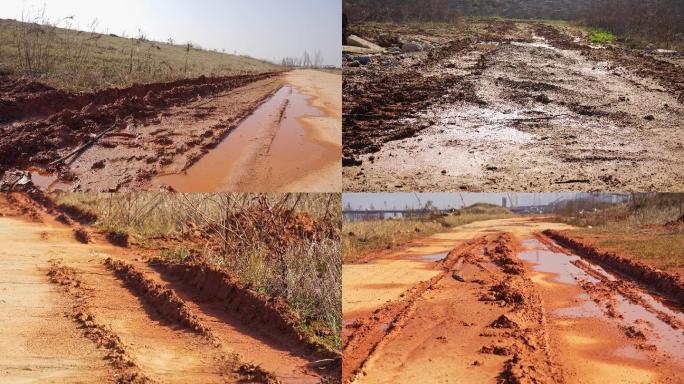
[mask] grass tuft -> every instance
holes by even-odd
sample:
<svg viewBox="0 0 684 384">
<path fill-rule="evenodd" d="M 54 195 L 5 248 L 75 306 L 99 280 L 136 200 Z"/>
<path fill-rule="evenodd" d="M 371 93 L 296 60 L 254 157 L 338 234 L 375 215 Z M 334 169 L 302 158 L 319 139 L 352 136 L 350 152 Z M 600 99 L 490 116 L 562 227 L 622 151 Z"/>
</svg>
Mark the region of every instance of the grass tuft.
<svg viewBox="0 0 684 384">
<path fill-rule="evenodd" d="M 597 28 L 590 28 L 590 34 L 589 38 L 590 42 L 598 44 L 608 44 L 613 43 L 617 40 L 616 36 L 609 32 L 605 30 Z"/>
</svg>

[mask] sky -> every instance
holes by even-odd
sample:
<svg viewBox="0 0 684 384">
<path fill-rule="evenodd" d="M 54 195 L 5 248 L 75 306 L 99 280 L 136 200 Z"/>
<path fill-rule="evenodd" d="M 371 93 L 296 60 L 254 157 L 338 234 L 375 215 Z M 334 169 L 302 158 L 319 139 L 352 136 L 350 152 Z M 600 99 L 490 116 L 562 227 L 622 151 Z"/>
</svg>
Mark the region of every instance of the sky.
<svg viewBox="0 0 684 384">
<path fill-rule="evenodd" d="M 430 199 L 434 205 L 441 209 L 454 208 L 462 208 L 461 195 L 467 206 L 478 203 L 502 204 L 502 197 L 507 197 L 509 207 L 511 199 L 519 206 L 538 205 L 544 205 L 562 199 L 573 199 L 579 197 L 586 197 L 586 195 L 572 192 L 560 192 L 556 193 L 433 193 L 343 193 L 343 205 L 346 209 L 349 203 L 353 209 L 368 209 L 372 203 L 375 209 L 402 209 L 406 207 L 413 208 L 419 208 L 417 195 L 423 205 Z"/>
<path fill-rule="evenodd" d="M 1 0 L 0 19 L 22 19 L 22 13 L 35 17 L 43 8 L 47 19 L 53 22 L 72 16 L 77 29 L 88 30 L 91 23 L 97 19 L 97 32 L 131 36 L 137 36 L 140 29 L 149 39 L 166 42 L 171 37 L 178 43 L 192 42 L 206 48 L 222 50 L 231 53 L 245 54 L 257 58 L 280 62 L 284 56 L 301 56 L 306 49 L 312 54 L 316 49 L 320 49 L 327 65 L 341 65 L 341 0 L 128 0 L 106 1 L 80 0 Z"/>
</svg>

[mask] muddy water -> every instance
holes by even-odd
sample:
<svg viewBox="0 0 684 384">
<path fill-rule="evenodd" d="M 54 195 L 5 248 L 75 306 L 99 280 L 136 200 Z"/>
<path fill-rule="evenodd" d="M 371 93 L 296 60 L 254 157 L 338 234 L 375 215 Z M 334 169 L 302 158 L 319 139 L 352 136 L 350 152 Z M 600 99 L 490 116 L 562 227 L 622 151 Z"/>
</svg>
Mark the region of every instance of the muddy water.
<svg viewBox="0 0 684 384">
<path fill-rule="evenodd" d="M 183 173 L 161 176 L 152 183 L 157 185 L 166 184 L 180 192 L 201 191 L 235 191 L 246 190 L 258 192 L 275 191 L 294 181 L 304 177 L 328 163 L 336 153 L 330 145 L 314 140 L 300 120 L 305 117 L 324 116 L 320 110 L 309 105 L 309 97 L 302 94 L 293 86 L 284 86 L 272 97 L 259 107 L 224 139 L 221 143 Z M 282 119 L 277 121 L 284 104 L 286 107 Z"/>
<path fill-rule="evenodd" d="M 611 317 L 602 309 L 601 305 L 593 300 L 591 295 L 579 288 L 579 281 L 586 281 L 595 284 L 603 280 L 616 281 L 622 278 L 576 255 L 570 255 L 553 251 L 536 239 L 528 239 L 523 242 L 526 251 L 520 252 L 518 257 L 532 265 L 532 269 L 537 273 L 532 278 L 550 298 L 547 308 L 551 324 L 563 324 L 558 327 L 564 341 L 571 346 L 584 345 L 593 345 L 592 353 L 602 357 L 582 356 L 588 359 L 582 364 L 602 364 L 615 359 L 622 364 L 648 364 L 651 359 L 663 359 L 674 366 L 684 367 L 684 333 L 674 328 L 660 318 L 663 314 L 684 321 L 684 314 L 676 309 L 669 307 L 658 298 L 647 291 L 636 286 L 635 291 L 636 295 L 650 305 L 650 309 L 629 299 L 619 292 L 615 291 L 610 292 L 615 302 L 616 317 Z M 636 338 L 631 339 L 624 336 L 624 327 L 634 327 L 645 334 L 645 339 Z M 640 348 L 651 345 L 655 347 L 655 352 L 646 352 Z M 590 269 L 590 273 L 576 265 L 580 260 Z M 610 337 L 611 340 L 598 347 L 602 337 Z M 600 327 L 605 327 L 605 331 L 615 335 L 596 333 Z M 645 379 L 635 379 L 627 382 L 645 382 L 646 376 L 637 376 Z M 566 295 L 570 295 L 568 300 L 561 299 Z M 558 297 L 557 305 L 552 302 Z"/>
<path fill-rule="evenodd" d="M 42 169 L 33 167 L 28 169 L 32 183 L 42 190 L 51 192 L 54 191 L 63 191 L 68 190 L 72 183 L 60 180 L 56 174 L 48 172 Z"/>
</svg>

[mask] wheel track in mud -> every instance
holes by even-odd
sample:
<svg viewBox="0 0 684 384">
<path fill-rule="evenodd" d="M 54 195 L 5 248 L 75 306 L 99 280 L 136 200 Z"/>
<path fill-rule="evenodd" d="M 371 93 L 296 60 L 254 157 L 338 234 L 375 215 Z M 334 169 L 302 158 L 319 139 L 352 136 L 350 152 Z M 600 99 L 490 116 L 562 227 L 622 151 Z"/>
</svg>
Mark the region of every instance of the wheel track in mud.
<svg viewBox="0 0 684 384">
<path fill-rule="evenodd" d="M 609 370 L 624 368 L 625 372 L 615 376 L 615 380 L 638 383 L 652 382 L 676 383 L 672 377 L 681 359 L 671 341 L 658 339 L 680 332 L 682 322 L 668 311 L 654 307 L 655 303 L 645 299 L 643 287 L 626 276 L 624 280 L 608 278 L 586 263 L 593 260 L 619 276 L 625 276 L 592 255 L 582 259 L 587 252 L 580 252 L 580 260 L 569 262 L 597 280 L 593 283 L 575 276 L 575 286 L 567 288 L 554 282 L 553 273 L 540 274 L 518 255 L 529 248 L 507 232 L 499 235 L 486 235 L 451 251 L 445 260 L 449 267 L 434 278 L 415 285 L 396 300 L 386 303 L 366 317 L 346 326 L 354 329 L 344 344 L 345 359 L 343 374 L 344 382 L 367 383 L 413 382 L 417 380 L 439 381 L 516 383 L 523 382 L 547 383 L 580 382 L 588 376 L 578 376 L 578 372 L 589 372 L 588 377 L 607 379 Z M 582 300 L 574 295 L 583 293 L 607 316 L 571 326 L 576 315 L 560 315 L 561 308 L 568 310 Z M 652 314 L 647 320 L 630 325 L 634 315 L 624 317 L 620 313 L 627 310 L 610 297 L 620 294 L 633 305 Z M 568 256 L 577 254 L 538 232 L 532 232 L 524 238 L 535 237 L 552 250 Z M 586 349 L 593 337 L 610 339 L 605 351 L 597 347 Z M 610 355 L 632 348 L 640 357 L 627 359 Z M 548 296 L 553 289 L 560 289 L 564 293 Z M 666 326 L 654 326 L 654 321 L 662 321 Z"/>
<path fill-rule="evenodd" d="M 248 345 L 232 344 L 240 340 L 225 340 L 222 322 L 230 309 L 226 307 L 213 307 L 216 322 L 207 322 L 211 317 L 205 311 L 204 304 L 192 302 L 199 299 L 206 303 L 206 295 L 193 294 L 191 289 L 169 284 L 160 274 L 143 262 L 115 252 L 119 260 L 111 259 L 100 261 L 66 255 L 51 260 L 45 278 L 50 278 L 75 305 L 65 312 L 84 333 L 84 337 L 93 341 L 96 346 L 104 351 L 106 360 L 117 375 L 117 382 L 126 383 L 167 382 L 183 381 L 184 375 L 189 374 L 209 382 L 218 382 L 243 380 L 269 383 L 284 382 L 302 383 L 335 382 L 339 354 L 298 338 L 294 330 L 282 333 L 264 328 L 256 333 L 248 321 L 236 327 L 236 331 L 252 332 L 248 339 L 253 345 L 247 349 L 247 356 L 242 355 L 241 350 Z M 21 216 L 32 213 L 51 228 L 61 225 L 26 198 L 20 195 L 12 199 L 14 208 L 24 206 L 18 212 Z M 285 368 L 272 361 L 259 362 L 257 352 L 270 350 L 290 365 Z M 159 353 L 159 361 L 155 361 L 154 353 L 141 344 L 161 342 L 155 335 L 158 330 L 168 334 L 163 339 L 167 346 L 158 345 L 152 349 Z M 245 296 L 241 306 L 253 306 L 259 303 L 249 301 L 263 298 Z M 121 305 L 125 314 L 107 307 L 118 300 L 124 300 Z M 183 364 L 179 364 L 177 372 L 160 364 L 165 358 L 171 367 L 180 362 L 179 358 L 185 359 Z M 234 322 L 242 323 L 240 311 L 228 317 Z M 106 243 L 103 236 L 92 232 L 92 237 L 99 243 Z M 130 328 L 134 324 L 141 325 L 140 321 L 150 323 L 143 328 Z M 278 320 L 281 314 L 277 311 L 266 316 Z M 145 330 L 140 340 L 136 329 Z M 185 352 L 179 354 L 178 348 L 184 348 Z M 61 234 L 64 229 L 54 229 Z M 105 252 L 111 248 L 105 245 Z M 115 301 L 101 301 L 108 298 Z M 171 381 L 170 372 L 175 376 Z"/>
<path fill-rule="evenodd" d="M 234 127 L 273 94 L 282 80 L 282 73 L 263 74 L 213 78 L 202 77 L 166 83 L 137 85 L 124 89 L 110 89 L 92 93 L 71 94 L 55 90 L 44 90 L 33 94 L 31 86 L 25 93 L 4 97 L 2 104 L 10 120 L 0 122 L 0 132 L 4 138 L 0 142 L 0 174 L 11 169 L 30 169 L 59 179 L 68 188 L 107 190 L 148 183 L 153 176 L 162 172 L 179 172 L 188 167 L 221 142 Z M 114 183 L 97 176 L 102 173 L 116 175 Z M 106 134 L 88 146 L 93 137 L 102 133 Z M 49 103 L 45 108 L 37 108 L 40 103 Z M 77 153 L 62 161 L 72 150 Z"/>
<path fill-rule="evenodd" d="M 439 59 L 434 62 L 424 58 L 423 53 L 381 56 L 363 68 L 347 68 L 350 74 L 345 80 L 345 145 L 344 179 L 345 189 L 350 191 L 456 189 L 476 191 L 516 189 L 533 191 L 599 189 L 621 191 L 628 189 L 649 190 L 676 189 L 684 175 L 670 171 L 655 178 L 638 177 L 680 162 L 678 154 L 684 143 L 677 117 L 682 115 L 681 94 L 684 84 L 683 71 L 675 65 L 613 47 L 598 50 L 577 42 L 554 26 L 519 23 L 513 32 L 483 34 L 445 59 L 441 45 L 433 49 Z M 386 108 L 381 96 L 386 88 L 403 98 L 399 113 Z M 455 97 L 451 102 L 439 97 L 452 94 L 451 77 L 461 77 L 455 89 L 464 91 L 466 98 Z M 401 70 L 417 60 L 423 60 L 422 72 L 407 74 Z M 415 88 L 421 96 L 436 94 L 436 98 L 412 100 L 410 91 Z M 437 77 L 421 85 L 411 79 Z M 355 118 L 353 107 L 363 112 Z M 376 116 L 365 117 L 366 111 Z"/>
<path fill-rule="evenodd" d="M 405 379 L 414 378 L 436 380 L 440 377 L 459 375 L 453 365 L 469 365 L 464 360 L 445 368 L 447 372 L 435 372 L 425 367 L 417 370 L 430 370 L 432 376 L 410 376 L 417 373 L 404 367 L 412 365 L 411 361 L 398 361 L 399 367 L 386 362 L 400 359 L 393 351 L 418 349 L 415 345 L 404 345 L 415 335 L 417 322 L 431 321 L 432 314 L 421 317 L 423 313 L 432 310 L 424 303 L 430 301 L 433 294 L 449 297 L 459 297 L 461 288 L 453 285 L 453 281 L 464 281 L 460 271 L 474 265 L 485 275 L 469 276 L 476 284 L 475 292 L 493 292 L 496 296 L 479 300 L 498 302 L 507 311 L 490 323 L 483 323 L 473 327 L 474 323 L 466 323 L 454 313 L 446 319 L 440 320 L 440 324 L 459 323 L 474 330 L 481 326 L 485 327 L 475 342 L 482 343 L 479 353 L 486 355 L 501 356 L 494 364 L 487 362 L 489 373 L 497 376 L 500 383 L 513 383 L 522 381 L 539 382 L 563 382 L 562 375 L 549 356 L 544 313 L 541 309 L 541 300 L 530 288 L 532 284 L 518 261 L 513 259 L 512 237 L 506 233 L 497 236 L 485 235 L 469 241 L 452 250 L 445 259 L 439 262 L 444 271 L 430 279 L 416 285 L 401 295 L 402 299 L 390 302 L 377 309 L 367 318 L 357 321 L 351 326 L 355 329 L 345 342 L 344 349 L 345 358 L 343 372 L 343 382 L 367 382 L 374 382 L 379 379 L 376 371 L 385 372 L 382 381 L 390 383 L 399 374 Z M 495 278 L 485 263 L 498 265 L 501 269 Z M 451 335 L 436 337 L 443 344 L 455 343 Z M 428 353 L 430 362 L 439 359 L 442 354 L 437 355 Z M 488 344 L 488 339 L 499 337 L 498 343 Z M 423 345 L 419 348 L 433 351 L 431 347 Z M 473 364 L 482 366 L 482 361 L 478 359 Z M 426 333 L 430 334 L 433 329 L 427 329 Z M 444 279 L 451 274 L 452 279 Z M 461 370 L 460 374 L 469 375 Z M 501 338 L 507 340 L 501 344 Z M 472 351 L 477 357 L 478 351 Z"/>
</svg>

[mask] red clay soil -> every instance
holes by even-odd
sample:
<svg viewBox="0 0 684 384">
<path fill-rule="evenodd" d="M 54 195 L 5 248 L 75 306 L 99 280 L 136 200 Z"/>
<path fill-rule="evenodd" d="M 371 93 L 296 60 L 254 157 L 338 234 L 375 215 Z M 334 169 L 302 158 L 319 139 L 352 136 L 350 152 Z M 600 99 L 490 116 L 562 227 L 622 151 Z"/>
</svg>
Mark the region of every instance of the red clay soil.
<svg viewBox="0 0 684 384">
<path fill-rule="evenodd" d="M 448 274 L 450 268 L 460 260 L 466 252 L 481 245 L 485 238 L 478 238 L 462 245 L 450 252 L 443 263 L 444 271 L 431 279 L 420 283 L 412 287 L 403 294 L 401 300 L 390 302 L 375 310 L 372 315 L 364 319 L 355 321 L 351 326 L 354 330 L 350 335 L 344 334 L 343 339 L 343 348 L 342 379 L 344 383 L 352 381 L 381 341 L 391 333 L 394 328 L 404 321 L 413 303 L 423 294 Z"/>
<path fill-rule="evenodd" d="M 41 92 L 12 92 L 2 95 L 2 106 L 0 115 L 9 121 L 44 116 L 50 116 L 44 120 L 35 119 L 31 121 L 0 127 L 3 139 L 0 143 L 0 166 L 9 166 L 44 165 L 58 158 L 57 150 L 85 142 L 91 134 L 96 134 L 112 125 L 121 130 L 133 121 L 143 122 L 157 117 L 159 109 L 181 104 L 199 97 L 204 97 L 239 87 L 275 75 L 265 74 L 212 78 L 202 77 L 165 83 L 138 85 L 123 89 L 109 89 L 93 93 L 72 93 L 51 89 L 45 89 Z M 7 81 L 7 78 L 0 78 L 0 82 Z"/>
<path fill-rule="evenodd" d="M 515 246 L 513 238 L 509 233 L 478 238 L 451 251 L 442 264 L 446 271 L 432 279 L 418 284 L 405 293 L 402 300 L 391 302 L 376 311 L 369 317 L 353 324 L 357 328 L 345 343 L 343 379 L 347 383 L 357 378 L 362 382 L 373 382 L 385 374 L 385 383 L 402 374 L 402 382 L 411 382 L 410 378 L 429 377 L 433 380 L 446 377 L 457 382 L 474 382 L 492 380 L 501 383 L 563 383 L 562 374 L 551 360 L 548 347 L 546 320 L 540 298 L 521 263 L 515 259 Z M 397 368 L 399 372 L 385 372 Z"/>
<path fill-rule="evenodd" d="M 676 303 L 681 307 L 684 307 L 684 281 L 679 277 L 675 275 L 655 268 L 645 264 L 617 254 L 613 252 L 602 252 L 595 247 L 587 244 L 580 240 L 559 232 L 551 230 L 547 230 L 542 233 L 552 239 L 562 246 L 571 250 L 579 255 L 595 262 L 605 268 L 609 270 L 629 278 L 655 291 L 664 297 Z"/>
<path fill-rule="evenodd" d="M 197 333 L 212 339 L 213 336 L 208 328 L 199 323 L 196 316 L 189 310 L 185 304 L 172 290 L 164 288 L 150 279 L 146 278 L 144 274 L 138 271 L 131 265 L 122 261 L 107 258 L 104 263 L 111 271 L 131 289 L 144 298 L 167 320 L 180 324 Z"/>
<path fill-rule="evenodd" d="M 127 290 L 150 310 L 150 316 L 162 319 L 160 324 L 199 335 L 209 347 L 206 356 L 215 355 L 217 367 L 229 377 L 238 377 L 246 382 L 277 383 L 281 380 L 285 382 L 310 382 L 339 383 L 341 355 L 307 338 L 296 327 L 298 318 L 289 308 L 289 304 L 284 299 L 271 299 L 248 289 L 227 272 L 198 265 L 175 265 L 162 260 L 153 260 L 148 264 L 137 258 L 124 261 L 107 258 L 103 265 L 123 284 L 122 289 Z M 11 194 L 12 203 L 10 207 L 17 207 L 17 215 L 25 211 L 31 211 L 51 222 L 43 205 L 55 207 L 49 197 L 39 192 L 35 195 L 44 199 L 40 204 L 24 194 Z M 69 282 L 60 276 L 71 276 L 75 281 L 78 272 L 63 268 L 53 273 L 65 282 L 60 284 L 80 288 L 71 299 L 86 302 L 92 295 L 81 281 Z M 86 227 L 78 227 L 64 215 L 53 208 L 48 215 L 64 217 L 72 228 L 84 229 L 86 235 L 95 237 L 95 244 L 102 243 L 106 235 Z M 92 323 L 92 313 L 83 310 L 84 315 L 74 314 L 76 320 L 80 325 L 80 318 Z M 106 344 L 125 355 L 125 348 L 116 348 L 112 342 Z M 243 336 L 226 334 L 227 327 Z M 99 278 L 90 272 L 87 277 L 94 282 Z M 259 356 L 259 351 L 264 351 L 268 356 Z M 275 356 L 281 356 L 280 360 L 270 360 Z M 212 305 L 219 302 L 223 303 L 220 307 Z M 212 309 L 206 308 L 205 304 L 211 304 Z M 135 249 L 125 251 L 126 256 Z M 265 365 L 261 358 L 269 361 Z M 130 381 L 120 380 L 124 384 Z"/>
<path fill-rule="evenodd" d="M 225 311 L 237 313 L 244 322 L 254 325 L 262 329 L 268 329 L 277 334 L 294 339 L 322 358 L 341 360 L 340 354 L 310 339 L 298 329 L 299 317 L 291 310 L 286 298 L 272 298 L 249 289 L 234 276 L 227 271 L 199 263 L 173 263 L 160 258 L 152 258 L 147 263 L 164 276 L 170 276 L 181 281 L 192 288 L 203 301 L 210 300 L 223 302 Z"/>
<path fill-rule="evenodd" d="M 48 274 L 51 282 L 60 286 L 63 292 L 69 296 L 75 303 L 68 314 L 81 328 L 84 336 L 96 344 L 98 348 L 105 350 L 107 360 L 114 370 L 116 383 L 123 384 L 144 384 L 153 382 L 145 376 L 126 351 L 125 347 L 120 338 L 108 327 L 98 322 L 94 315 L 90 312 L 87 302 L 84 298 L 89 288 L 79 278 L 75 270 L 58 262 L 52 261 Z"/>
<path fill-rule="evenodd" d="M 153 176 L 165 172 L 176 172 L 188 167 L 221 142 L 233 128 L 279 88 L 282 82 L 278 72 L 265 74 L 210 78 L 203 77 L 166 83 L 137 85 L 124 89 L 109 89 L 93 93 L 69 93 L 35 85 L 23 87 L 7 77 L 0 77 L 0 90 L 2 81 L 13 83 L 4 87 L 6 93 L 0 93 L 0 177 L 19 172 L 19 177 L 27 175 L 26 170 L 33 172 L 32 181 L 44 189 L 58 189 L 109 191 L 148 185 Z M 41 91 L 30 92 L 38 87 Z M 5 185 L 13 180 L 4 180 Z"/>
</svg>

